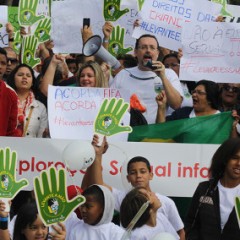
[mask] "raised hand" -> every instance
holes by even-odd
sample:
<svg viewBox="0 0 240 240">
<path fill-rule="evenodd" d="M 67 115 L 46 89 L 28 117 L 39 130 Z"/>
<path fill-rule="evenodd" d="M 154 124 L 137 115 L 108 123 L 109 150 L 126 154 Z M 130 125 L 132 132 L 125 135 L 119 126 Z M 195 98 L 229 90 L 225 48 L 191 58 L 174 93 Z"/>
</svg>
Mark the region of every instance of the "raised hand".
<svg viewBox="0 0 240 240">
<path fill-rule="evenodd" d="M 18 15 L 19 17 L 19 24 L 22 26 L 30 26 L 32 25 L 39 20 L 44 18 L 44 15 L 38 16 L 36 16 L 36 12 L 38 5 L 39 0 L 20 0 L 19 5 Z"/>
<path fill-rule="evenodd" d="M 121 132 L 131 132 L 132 128 L 129 126 L 123 126 L 119 125 L 120 121 L 125 113 L 129 107 L 129 104 L 125 102 L 121 99 L 112 98 L 110 99 L 104 99 L 94 124 L 94 130 L 95 132 L 106 136 L 110 136 Z"/>
<path fill-rule="evenodd" d="M 10 148 L 6 148 L 4 149 L 0 149 L 0 182 L 1 180 L 0 187 L 0 198 L 7 198 L 11 199 L 15 197 L 15 196 L 20 190 L 28 185 L 28 181 L 25 179 L 21 179 L 20 181 L 16 181 L 16 169 L 17 153 L 14 151 L 11 152 Z"/>
<path fill-rule="evenodd" d="M 50 38 L 51 22 L 50 18 L 45 18 L 41 20 L 38 23 L 38 25 L 34 33 L 35 37 L 37 38 L 40 43 L 42 43 L 48 41 Z"/>
<path fill-rule="evenodd" d="M 32 67 L 33 68 L 41 62 L 42 61 L 38 58 L 35 58 L 35 54 L 37 49 L 38 41 L 36 37 L 32 35 L 24 37 L 23 36 L 22 44 L 22 48 L 21 57 L 22 63 L 24 63 Z"/>
<path fill-rule="evenodd" d="M 123 10 L 120 10 L 120 4 L 121 0 L 104 0 L 104 9 L 103 7 L 105 21 L 115 21 L 119 19 L 120 17 L 130 11 L 129 10 L 128 8 L 127 8 Z"/>
<path fill-rule="evenodd" d="M 115 27 L 114 27 L 110 38 L 108 50 L 113 56 L 117 56 L 119 54 L 126 54 L 128 52 L 132 51 L 133 49 L 132 47 L 126 48 L 124 48 L 124 39 L 125 29 L 120 27 L 119 25 Z"/>
<path fill-rule="evenodd" d="M 20 32 L 20 30 L 19 30 L 15 32 L 14 35 L 13 47 L 14 51 L 18 54 L 20 54 L 22 40 Z"/>
<path fill-rule="evenodd" d="M 85 202 L 85 197 L 80 195 L 76 197 L 70 201 L 68 201 L 66 190 L 66 174 L 64 169 L 57 170 L 53 167 L 48 170 L 42 171 L 40 177 L 36 177 L 34 180 L 34 187 L 36 199 L 37 204 L 40 215 L 44 223 L 49 226 L 53 224 L 65 221 L 65 220 L 74 209 L 81 205 Z"/>
</svg>

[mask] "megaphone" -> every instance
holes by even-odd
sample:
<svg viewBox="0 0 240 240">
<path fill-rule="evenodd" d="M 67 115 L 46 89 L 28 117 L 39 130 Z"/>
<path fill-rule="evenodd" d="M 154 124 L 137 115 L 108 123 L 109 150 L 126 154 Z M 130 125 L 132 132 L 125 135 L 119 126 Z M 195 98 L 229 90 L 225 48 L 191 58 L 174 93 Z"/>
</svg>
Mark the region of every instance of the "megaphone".
<svg viewBox="0 0 240 240">
<path fill-rule="evenodd" d="M 112 55 L 102 46 L 102 40 L 100 36 L 98 35 L 92 35 L 94 36 L 90 37 L 84 45 L 82 51 L 83 55 L 88 57 L 94 55 L 98 56 L 100 58 L 105 62 L 109 64 L 110 64 L 113 69 L 117 69 L 121 67 L 121 63 Z"/>
</svg>

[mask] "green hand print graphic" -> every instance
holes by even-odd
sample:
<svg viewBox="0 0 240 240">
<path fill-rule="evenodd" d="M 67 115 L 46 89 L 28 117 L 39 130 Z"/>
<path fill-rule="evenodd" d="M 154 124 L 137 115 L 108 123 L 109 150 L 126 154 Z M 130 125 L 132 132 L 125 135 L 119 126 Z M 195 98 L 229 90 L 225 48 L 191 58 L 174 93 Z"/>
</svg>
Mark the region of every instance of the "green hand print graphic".
<svg viewBox="0 0 240 240">
<path fill-rule="evenodd" d="M 126 48 L 124 48 L 124 39 L 125 29 L 120 27 L 119 25 L 115 27 L 114 27 L 110 38 L 108 50 L 113 56 L 117 56 L 119 54 L 125 54 L 133 50 L 133 48 L 132 47 Z"/>
<path fill-rule="evenodd" d="M 1 180 L 0 187 L 0 198 L 7 198 L 11 199 L 15 197 L 15 196 L 20 190 L 28 185 L 28 181 L 25 179 L 21 179 L 20 181 L 16 181 L 16 169 L 17 153 L 14 151 L 11 152 L 10 148 L 6 148 L 4 151 L 4 149 L 0 149 L 0 182 Z"/>
<path fill-rule="evenodd" d="M 15 32 L 14 35 L 13 47 L 14 51 L 18 54 L 20 54 L 22 39 L 20 34 L 20 30 L 19 30 Z"/>
<path fill-rule="evenodd" d="M 106 136 L 110 136 L 118 133 L 125 132 L 131 132 L 132 128 L 129 126 L 122 126 L 120 125 L 120 121 L 127 110 L 129 106 L 129 104 L 128 103 L 124 103 L 123 99 L 119 99 L 114 98 L 110 99 L 104 99 L 94 124 L 94 128 L 95 132 Z"/>
<path fill-rule="evenodd" d="M 66 188 L 66 174 L 64 169 L 57 170 L 53 167 L 47 170 L 42 171 L 40 177 L 36 177 L 34 180 L 34 187 L 36 199 L 37 204 L 40 215 L 46 225 L 52 225 L 52 224 L 65 221 L 65 220 L 69 215 L 77 206 L 82 205 L 85 201 L 85 197 L 80 195 L 74 198 L 73 200 L 69 201 L 67 197 Z"/>
<path fill-rule="evenodd" d="M 38 25 L 34 33 L 35 37 L 37 38 L 40 43 L 42 43 L 48 41 L 50 38 L 51 22 L 50 18 L 45 18 L 41 20 L 38 23 Z"/>
<path fill-rule="evenodd" d="M 36 37 L 32 35 L 30 36 L 23 37 L 22 44 L 22 55 L 21 60 L 22 58 L 22 63 L 24 63 L 32 67 L 32 68 L 39 64 L 42 61 L 38 58 L 35 58 L 36 48 L 37 50 L 38 41 Z"/>
<path fill-rule="evenodd" d="M 19 19 L 19 24 L 22 26 L 30 26 L 34 24 L 36 22 L 44 17 L 43 15 L 39 16 L 36 16 L 36 12 L 38 5 L 39 0 L 20 0 L 19 5 L 19 15 L 18 13 Z"/>
<path fill-rule="evenodd" d="M 144 0 L 138 0 L 138 6 L 139 12 L 141 10 L 144 2 Z"/>
<path fill-rule="evenodd" d="M 121 0 L 104 0 L 104 15 L 105 21 L 115 21 L 119 19 L 120 17 L 130 11 L 129 10 L 128 8 L 127 8 L 123 10 L 120 10 L 120 4 Z"/>
</svg>

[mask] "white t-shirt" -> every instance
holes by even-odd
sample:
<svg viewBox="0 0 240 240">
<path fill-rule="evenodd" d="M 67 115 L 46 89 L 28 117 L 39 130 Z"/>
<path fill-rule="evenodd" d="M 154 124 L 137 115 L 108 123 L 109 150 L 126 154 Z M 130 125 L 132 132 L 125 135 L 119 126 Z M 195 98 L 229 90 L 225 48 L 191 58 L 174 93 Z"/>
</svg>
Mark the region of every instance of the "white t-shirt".
<svg viewBox="0 0 240 240">
<path fill-rule="evenodd" d="M 159 233 L 164 232 L 166 232 L 171 234 L 176 238 L 174 239 L 179 239 L 179 235 L 178 235 L 173 227 L 166 217 L 161 213 L 159 212 L 157 215 L 157 222 L 156 226 L 152 227 L 151 227 L 147 225 L 143 225 L 142 227 L 134 229 L 131 234 L 131 240 L 150 240 Z"/>
<path fill-rule="evenodd" d="M 156 195 L 160 201 L 162 205 L 158 210 L 159 215 L 163 214 L 168 220 L 171 224 L 175 230 L 176 232 L 182 229 L 183 229 L 184 225 L 180 217 L 177 209 L 175 204 L 173 200 L 163 195 L 161 195 L 158 193 L 156 193 Z M 115 210 L 120 211 L 120 206 L 122 201 L 126 195 L 127 193 L 126 191 L 122 191 L 114 188 L 112 188 L 112 192 L 115 199 Z M 158 216 L 160 218 L 161 220 L 161 216 Z"/>
<path fill-rule="evenodd" d="M 149 124 L 155 123 L 157 110 L 157 104 L 155 99 L 156 95 L 154 88 L 154 83 L 157 79 L 157 81 L 162 82 L 160 78 L 156 74 L 155 72 L 151 71 L 143 71 L 138 69 L 138 67 L 132 67 L 134 68 L 129 68 L 121 70 L 115 77 L 114 80 L 110 86 L 112 88 L 116 88 L 122 90 L 128 98 L 133 94 L 137 95 L 139 99 L 141 104 L 146 107 L 146 111 L 143 114 Z M 182 97 L 183 93 L 182 89 L 181 84 L 178 77 L 174 71 L 170 69 L 166 69 L 166 75 L 167 79 L 171 82 L 172 86 L 179 92 Z M 167 110 L 167 115 L 169 115 L 171 111 L 169 107 Z M 129 99 L 124 100 L 129 101 Z"/>
<path fill-rule="evenodd" d="M 234 188 L 229 188 L 223 187 L 219 180 L 218 185 L 219 192 L 220 206 L 220 211 L 221 225 L 221 229 L 223 229 L 225 225 L 228 220 L 229 216 L 232 211 L 235 204 L 234 202 L 236 196 L 240 196 L 240 184 Z"/>
</svg>

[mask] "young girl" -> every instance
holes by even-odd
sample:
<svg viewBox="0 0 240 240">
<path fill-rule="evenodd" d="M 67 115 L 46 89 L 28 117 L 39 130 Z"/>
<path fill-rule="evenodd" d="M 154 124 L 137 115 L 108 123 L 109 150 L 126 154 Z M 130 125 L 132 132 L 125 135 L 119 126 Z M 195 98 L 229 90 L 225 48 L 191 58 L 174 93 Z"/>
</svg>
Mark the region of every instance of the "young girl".
<svg viewBox="0 0 240 240">
<path fill-rule="evenodd" d="M 81 205 L 80 208 L 82 219 L 75 225 L 68 229 L 70 231 L 69 240 L 74 240 L 79 239 L 79 236 L 81 236 L 81 240 L 87 240 L 92 239 L 105 240 L 112 239 L 116 240 L 120 240 L 124 233 L 123 229 L 111 222 L 113 216 L 114 208 L 114 199 L 109 189 L 103 186 L 99 185 L 92 185 L 85 190 L 82 194 L 86 199 L 85 204 Z"/>
<path fill-rule="evenodd" d="M 0 239 L 3 240 L 37 240 L 35 239 L 42 240 L 47 240 L 49 235 L 51 236 L 53 240 L 65 240 L 66 232 L 65 228 L 63 224 L 59 224 L 60 228 L 58 227 L 53 227 L 55 231 L 54 233 L 49 233 L 48 227 L 44 225 L 38 213 L 36 203 L 28 203 L 22 206 L 19 211 L 17 215 L 16 220 L 14 225 L 13 236 L 11 239 L 10 234 L 8 227 L 7 214 L 4 210 L 6 205 L 0 200 Z M 7 221 L 1 221 L 5 219 Z"/>
<path fill-rule="evenodd" d="M 150 240 L 156 235 L 161 232 L 167 232 L 172 234 L 176 239 L 180 239 L 173 227 L 163 213 L 157 213 L 158 209 L 161 207 L 161 203 L 155 193 L 147 191 L 144 187 L 137 187 L 132 190 L 126 195 L 121 204 L 120 211 L 120 217 L 121 225 L 125 228 L 127 228 L 129 224 L 134 217 L 145 202 L 149 201 L 150 203 L 149 207 L 145 211 L 136 223 L 131 233 L 131 240 Z"/>
</svg>

